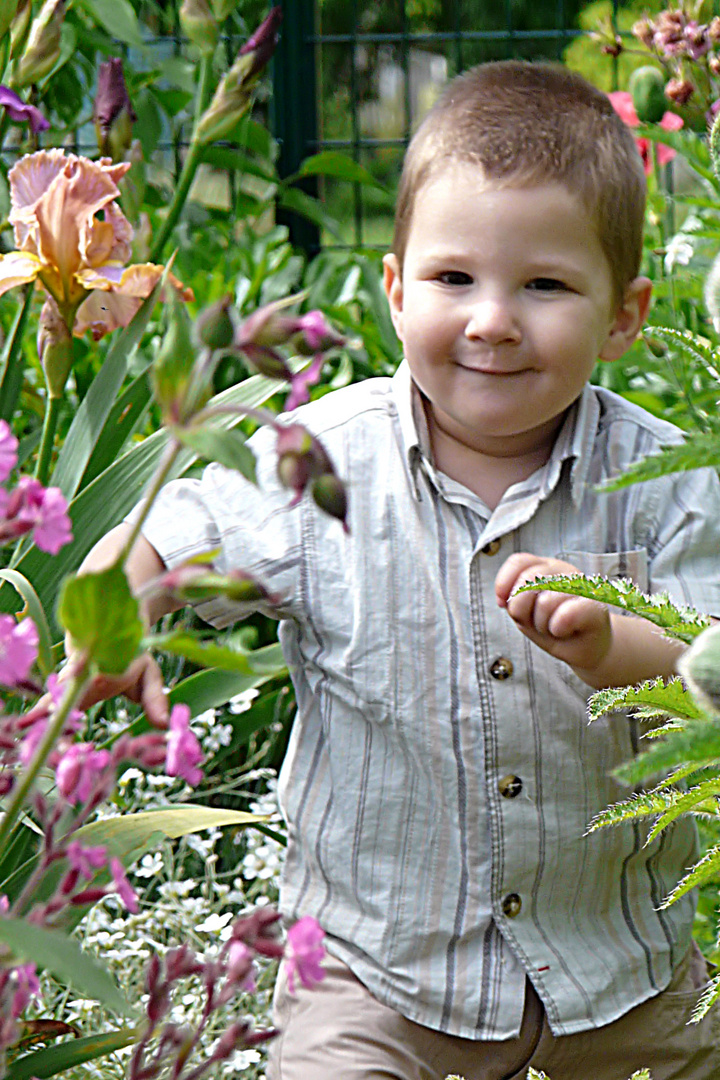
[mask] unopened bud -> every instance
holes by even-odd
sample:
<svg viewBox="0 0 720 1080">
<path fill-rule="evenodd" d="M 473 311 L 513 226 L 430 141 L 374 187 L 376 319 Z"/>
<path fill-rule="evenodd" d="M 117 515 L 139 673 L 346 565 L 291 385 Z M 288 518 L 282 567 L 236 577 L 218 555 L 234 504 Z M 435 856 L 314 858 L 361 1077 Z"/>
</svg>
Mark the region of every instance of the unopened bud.
<svg viewBox="0 0 720 1080">
<path fill-rule="evenodd" d="M 219 36 L 219 27 L 207 0 L 183 0 L 179 13 L 180 24 L 183 33 L 199 50 L 205 56 L 212 56 L 215 50 Z"/>
<path fill-rule="evenodd" d="M 653 44 L 655 29 L 652 22 L 646 17 L 635 22 L 632 27 L 632 34 L 647 48 L 651 48 Z"/>
<path fill-rule="evenodd" d="M 720 16 L 715 16 L 708 25 L 707 30 L 707 37 L 711 43 L 716 44 L 720 41 Z"/>
<path fill-rule="evenodd" d="M 195 331 L 200 342 L 209 348 L 215 350 L 228 348 L 233 344 L 235 330 L 232 318 L 230 314 L 231 296 L 226 296 L 200 313 L 195 325 Z"/>
<path fill-rule="evenodd" d="M 96 903 L 107 895 L 107 889 L 100 887 L 92 887 L 75 894 L 70 900 L 71 905 L 78 906 L 92 905 Z"/>
<path fill-rule="evenodd" d="M 207 402 L 212 392 L 211 381 L 212 371 L 197 355 L 192 339 L 190 318 L 184 305 L 172 291 L 165 306 L 168 322 L 168 326 L 151 371 L 151 379 L 154 395 L 166 418 L 173 422 L 182 423 L 186 421 Z"/>
<path fill-rule="evenodd" d="M 680 106 L 685 105 L 695 91 L 695 85 L 688 79 L 675 78 L 668 81 L 665 90 L 665 95 L 668 100 Z"/>
<path fill-rule="evenodd" d="M 59 399 L 63 397 L 64 390 L 73 361 L 73 349 L 72 336 L 53 299 L 48 298 L 41 309 L 37 337 L 37 350 L 43 369 L 50 398 Z"/>
<path fill-rule="evenodd" d="M 296 321 L 296 331 L 292 337 L 291 344 L 300 355 L 309 356 L 342 346 L 346 339 L 332 328 L 321 311 L 313 310 L 299 317 Z"/>
<path fill-rule="evenodd" d="M 32 0 L 19 0 L 16 6 L 16 10 L 10 26 L 11 44 L 10 54 L 13 59 L 20 55 L 25 45 L 29 29 L 32 16 Z"/>
<path fill-rule="evenodd" d="M 94 118 L 99 151 L 101 155 L 111 157 L 114 162 L 123 160 L 130 146 L 132 138 L 132 125 L 137 118 L 132 106 L 125 81 L 122 60 L 118 58 L 113 58 L 99 66 L 96 98 L 94 104 Z"/>
<path fill-rule="evenodd" d="M 46 0 L 39 13 L 32 23 L 27 43 L 13 76 L 13 85 L 17 88 L 39 83 L 51 72 L 60 56 L 61 30 L 68 0 Z"/>
<path fill-rule="evenodd" d="M 665 80 L 661 72 L 657 69 L 649 65 L 636 69 L 631 75 L 628 86 L 638 118 L 642 123 L 657 123 L 661 120 L 667 109 L 667 101 L 665 95 Z"/>
<path fill-rule="evenodd" d="M 0 39 L 4 36 L 10 27 L 17 13 L 18 7 L 18 0 L 0 0 Z"/>
<path fill-rule="evenodd" d="M 326 513 L 342 522 L 345 531 L 349 532 L 347 521 L 348 503 L 346 489 L 342 482 L 335 474 L 328 473 L 316 478 L 312 481 L 311 490 L 312 497 L 318 507 Z"/>
<path fill-rule="evenodd" d="M 278 458 L 277 471 L 281 484 L 295 492 L 296 502 L 300 497 L 311 480 L 333 471 L 332 463 L 321 443 L 300 424 L 284 425 L 278 432 L 277 449 Z"/>
</svg>

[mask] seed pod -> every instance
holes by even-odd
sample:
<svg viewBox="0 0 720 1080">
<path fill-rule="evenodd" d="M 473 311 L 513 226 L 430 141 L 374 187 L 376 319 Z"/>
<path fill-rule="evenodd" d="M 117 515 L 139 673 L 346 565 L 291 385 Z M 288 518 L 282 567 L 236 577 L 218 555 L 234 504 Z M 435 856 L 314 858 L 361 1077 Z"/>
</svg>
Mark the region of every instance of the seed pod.
<svg viewBox="0 0 720 1080">
<path fill-rule="evenodd" d="M 667 100 L 665 96 L 665 81 L 660 71 L 652 66 L 643 66 L 632 73 L 629 82 L 629 88 L 638 118 L 643 123 L 659 123 L 667 109 Z"/>
</svg>

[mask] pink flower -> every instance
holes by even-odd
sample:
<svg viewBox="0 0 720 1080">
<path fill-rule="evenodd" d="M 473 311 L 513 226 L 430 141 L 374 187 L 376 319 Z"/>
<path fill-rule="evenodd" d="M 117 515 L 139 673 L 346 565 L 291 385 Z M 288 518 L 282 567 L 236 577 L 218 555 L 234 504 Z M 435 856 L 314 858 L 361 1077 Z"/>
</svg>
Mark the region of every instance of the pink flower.
<svg viewBox="0 0 720 1080">
<path fill-rule="evenodd" d="M 49 128 L 50 124 L 38 108 L 30 104 L 25 103 L 13 90 L 6 86 L 0 84 L 0 107 L 4 108 L 8 117 L 13 121 L 17 123 L 29 122 L 32 133 L 36 134 Z"/>
<path fill-rule="evenodd" d="M 199 784 L 203 777 L 203 773 L 197 766 L 203 762 L 204 758 L 197 739 L 189 727 L 190 709 L 186 704 L 174 705 L 170 715 L 165 772 L 170 776 L 181 776 L 192 786 Z"/>
<path fill-rule="evenodd" d="M 41 741 L 45 733 L 47 726 L 47 719 L 43 718 L 36 721 L 29 730 L 27 734 L 20 743 L 18 754 L 19 759 L 22 765 L 27 766 L 33 758 L 38 745 Z"/>
<path fill-rule="evenodd" d="M 39 981 L 36 972 L 36 967 L 34 963 L 29 963 L 15 968 L 12 973 L 12 978 L 16 988 L 14 992 L 11 1008 L 12 1017 L 16 1019 L 23 1013 L 31 998 L 38 995 L 40 991 Z"/>
<path fill-rule="evenodd" d="M 46 687 L 51 697 L 53 708 L 57 708 L 62 701 L 65 691 L 64 685 L 59 679 L 57 673 L 51 673 L 46 680 Z M 82 729 L 85 718 L 85 713 L 78 709 L 71 709 L 66 722 L 65 731 L 68 732 L 76 733 Z"/>
<path fill-rule="evenodd" d="M 89 881 L 94 878 L 96 870 L 101 869 L 107 862 L 107 850 L 105 846 L 83 847 L 79 841 L 75 840 L 68 845 L 66 854 L 70 867 Z"/>
<path fill-rule="evenodd" d="M 0 523 L 0 538 L 7 540 L 33 531 L 33 539 L 40 549 L 54 555 L 73 538 L 67 513 L 67 503 L 59 488 L 53 487 L 45 489 L 35 478 L 21 477 L 17 485 L 8 498 L 2 500 L 0 507 L 6 520 L 4 526 Z"/>
<path fill-rule="evenodd" d="M 325 977 L 325 972 L 321 965 L 325 950 L 322 943 L 325 935 L 317 921 L 311 916 L 304 916 L 288 930 L 284 960 L 286 967 L 288 987 L 291 994 L 295 993 L 295 977 L 297 976 L 304 987 L 311 988 Z"/>
<path fill-rule="evenodd" d="M 611 104 L 623 121 L 630 127 L 636 127 L 640 125 L 631 94 L 626 91 L 615 91 L 608 94 Z M 635 139 L 642 158 L 645 174 L 649 176 L 652 171 L 652 156 L 650 152 L 650 140 L 641 137 Z M 667 111 L 658 125 L 666 131 L 678 130 L 684 126 L 684 120 L 677 114 Z M 656 144 L 656 153 L 658 164 L 662 165 L 666 164 L 676 156 L 676 151 L 670 147 L 660 144 Z"/>
<path fill-rule="evenodd" d="M 92 743 L 74 743 L 61 757 L 56 769 L 56 781 L 59 790 L 68 802 L 78 804 L 89 799 L 104 771 L 110 763 L 111 755 L 108 750 L 96 750 Z"/>
<path fill-rule="evenodd" d="M 110 866 L 116 891 L 127 909 L 133 914 L 137 913 L 139 909 L 138 898 L 131 886 L 127 878 L 124 867 L 121 862 L 117 857 L 113 857 L 110 862 Z"/>
<path fill-rule="evenodd" d="M 250 992 L 254 991 L 256 987 L 253 975 L 253 954 L 246 944 L 237 940 L 232 940 L 228 946 L 227 977 L 230 982 L 239 984 L 243 988 Z"/>
<path fill-rule="evenodd" d="M 10 428 L 5 420 L 0 420 L 0 483 L 5 481 L 17 464 L 17 455 L 18 441 L 12 433 Z"/>
<path fill-rule="evenodd" d="M 0 894 L 0 915 L 8 914 L 10 906 L 8 897 L 4 894 Z"/>
<path fill-rule="evenodd" d="M 38 633 L 34 623 L 28 618 L 24 619 L 18 624 L 12 615 L 0 615 L 0 683 L 6 686 L 16 686 L 25 681 L 37 657 L 38 649 Z"/>
</svg>

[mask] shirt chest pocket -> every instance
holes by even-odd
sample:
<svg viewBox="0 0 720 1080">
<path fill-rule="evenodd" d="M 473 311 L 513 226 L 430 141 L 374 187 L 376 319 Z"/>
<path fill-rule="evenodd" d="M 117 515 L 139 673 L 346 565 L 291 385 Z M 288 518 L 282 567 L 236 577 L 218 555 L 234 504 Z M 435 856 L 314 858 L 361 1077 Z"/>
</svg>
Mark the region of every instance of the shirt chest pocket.
<svg viewBox="0 0 720 1080">
<path fill-rule="evenodd" d="M 560 557 L 573 564 L 579 571 L 588 576 L 599 575 L 612 580 L 623 578 L 632 582 L 639 590 L 646 592 L 648 588 L 648 554 L 646 548 L 638 548 L 630 551 L 618 552 L 603 552 L 571 551 L 563 552 Z"/>
</svg>

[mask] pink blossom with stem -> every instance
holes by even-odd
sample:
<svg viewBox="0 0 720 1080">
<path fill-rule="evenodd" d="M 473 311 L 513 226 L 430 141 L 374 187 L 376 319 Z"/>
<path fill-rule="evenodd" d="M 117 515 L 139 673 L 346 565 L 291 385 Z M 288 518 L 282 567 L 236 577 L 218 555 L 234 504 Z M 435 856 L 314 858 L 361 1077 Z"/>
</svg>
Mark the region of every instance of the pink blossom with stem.
<svg viewBox="0 0 720 1080">
<path fill-rule="evenodd" d="M 8 424 L 5 420 L 0 420 L 0 483 L 5 481 L 17 464 L 17 456 L 18 440 L 13 434 Z"/>
<path fill-rule="evenodd" d="M 74 804 L 87 802 L 111 760 L 111 753 L 106 750 L 96 750 L 93 743 L 74 743 L 60 758 L 55 773 L 58 789 L 67 801 Z"/>
<path fill-rule="evenodd" d="M 325 977 L 325 972 L 321 965 L 325 950 L 322 943 L 325 935 L 317 920 L 311 916 L 304 916 L 288 930 L 284 961 L 286 968 L 288 987 L 291 994 L 295 994 L 295 978 L 297 977 L 305 988 L 311 988 Z"/>
<path fill-rule="evenodd" d="M 31 619 L 27 618 L 18 623 L 12 615 L 0 615 L 0 684 L 10 687 L 17 686 L 26 681 L 38 654 L 38 631 Z"/>
<path fill-rule="evenodd" d="M 51 487 L 46 489 L 35 478 L 21 477 L 16 488 L 7 496 L 0 500 L 0 510 L 6 522 L 0 521 L 0 540 L 9 540 L 32 531 L 35 543 L 42 550 L 54 555 L 72 539 L 71 524 L 67 512 L 67 503 L 59 488 Z"/>
<path fill-rule="evenodd" d="M 71 868 L 77 872 L 88 881 L 93 879 L 96 871 L 105 866 L 107 862 L 107 848 L 103 845 L 92 847 L 83 847 L 79 840 L 74 840 L 68 845 L 66 856 Z"/>
<path fill-rule="evenodd" d="M 169 720 L 169 731 L 167 743 L 166 768 L 167 775 L 183 777 L 191 786 L 196 786 L 203 778 L 203 772 L 197 767 L 205 760 L 198 741 L 189 726 L 190 710 L 186 704 L 176 704 L 172 709 Z"/>
<path fill-rule="evenodd" d="M 12 1019 L 18 1019 L 24 1011 L 33 996 L 39 995 L 40 991 L 39 981 L 36 972 L 36 967 L 33 962 L 13 968 L 12 979 L 15 985 L 11 1009 Z"/>
<path fill-rule="evenodd" d="M 115 889 L 128 911 L 135 915 L 138 912 L 139 908 L 137 895 L 132 888 L 128 880 L 122 863 L 117 857 L 113 857 L 110 862 L 110 868 L 113 878 Z"/>
</svg>

